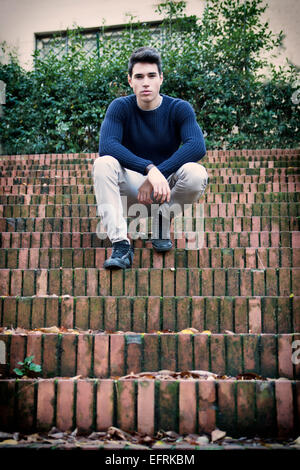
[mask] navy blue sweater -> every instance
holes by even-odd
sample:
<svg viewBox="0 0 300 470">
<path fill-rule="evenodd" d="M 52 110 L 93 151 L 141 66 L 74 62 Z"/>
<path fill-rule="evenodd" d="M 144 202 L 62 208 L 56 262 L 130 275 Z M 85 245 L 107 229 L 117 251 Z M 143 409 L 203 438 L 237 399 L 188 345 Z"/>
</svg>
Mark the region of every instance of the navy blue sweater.
<svg viewBox="0 0 300 470">
<path fill-rule="evenodd" d="M 145 174 L 146 167 L 153 162 L 166 178 L 187 162 L 197 162 L 205 155 L 206 149 L 202 131 L 197 123 L 194 111 L 191 105 L 186 101 L 162 95 L 163 99 L 161 104 L 157 109 L 146 111 L 141 109 L 137 104 L 135 94 L 119 98 L 112 101 L 107 110 L 105 118 L 101 126 L 100 134 L 99 151 L 99 156 L 110 155 L 116 158 L 123 167 Z"/>
</svg>

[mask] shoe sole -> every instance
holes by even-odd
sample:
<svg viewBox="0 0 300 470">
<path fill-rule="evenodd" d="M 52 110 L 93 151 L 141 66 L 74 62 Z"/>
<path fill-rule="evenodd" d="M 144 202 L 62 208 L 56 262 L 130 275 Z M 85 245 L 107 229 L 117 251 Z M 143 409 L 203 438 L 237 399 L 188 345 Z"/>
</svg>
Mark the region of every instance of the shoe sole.
<svg viewBox="0 0 300 470">
<path fill-rule="evenodd" d="M 157 252 L 165 252 L 170 251 L 173 247 L 173 245 L 172 245 L 169 247 L 156 247 L 156 246 L 152 244 L 153 249 Z"/>
</svg>

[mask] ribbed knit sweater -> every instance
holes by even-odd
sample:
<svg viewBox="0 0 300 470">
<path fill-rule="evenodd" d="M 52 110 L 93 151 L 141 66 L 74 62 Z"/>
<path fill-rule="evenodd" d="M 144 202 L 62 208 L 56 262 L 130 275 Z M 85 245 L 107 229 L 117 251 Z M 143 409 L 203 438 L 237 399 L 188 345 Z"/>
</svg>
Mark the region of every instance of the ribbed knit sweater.
<svg viewBox="0 0 300 470">
<path fill-rule="evenodd" d="M 197 162 L 205 155 L 206 149 L 202 131 L 196 120 L 195 112 L 190 104 L 183 100 L 164 95 L 160 106 L 152 110 L 145 111 L 138 106 L 135 94 L 119 98 L 112 101 L 108 108 L 100 130 L 99 156 L 110 155 L 116 158 L 123 167 L 145 174 L 146 167 L 153 162 L 166 178 L 187 162 Z"/>
</svg>

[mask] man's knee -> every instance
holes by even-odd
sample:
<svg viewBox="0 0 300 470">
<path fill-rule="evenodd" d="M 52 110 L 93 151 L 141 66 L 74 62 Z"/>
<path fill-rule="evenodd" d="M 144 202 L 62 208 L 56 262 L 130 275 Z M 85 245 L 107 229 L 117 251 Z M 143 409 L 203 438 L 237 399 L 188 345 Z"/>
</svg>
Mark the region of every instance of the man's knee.
<svg viewBox="0 0 300 470">
<path fill-rule="evenodd" d="M 196 190 L 201 191 L 206 187 L 208 180 L 208 175 L 206 170 L 204 166 L 198 163 L 194 162 L 189 162 L 181 166 L 180 171 L 180 177 L 185 181 L 188 188 L 194 191 Z"/>
<path fill-rule="evenodd" d="M 109 155 L 104 155 L 106 156 L 100 156 L 95 159 L 93 166 L 93 175 L 104 176 L 110 171 L 114 169 L 120 170 L 120 164 L 118 160 L 116 158 Z"/>
</svg>

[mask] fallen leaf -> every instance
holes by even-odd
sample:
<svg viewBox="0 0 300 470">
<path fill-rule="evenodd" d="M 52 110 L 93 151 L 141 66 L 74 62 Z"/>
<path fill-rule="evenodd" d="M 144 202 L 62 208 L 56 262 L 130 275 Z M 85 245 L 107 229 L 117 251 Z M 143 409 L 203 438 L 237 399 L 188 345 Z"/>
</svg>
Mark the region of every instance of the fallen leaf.
<svg viewBox="0 0 300 470">
<path fill-rule="evenodd" d="M 209 330 L 205 330 L 200 333 L 205 334 L 211 335 L 211 331 Z"/>
<path fill-rule="evenodd" d="M 187 334 L 193 334 L 198 332 L 199 331 L 193 328 L 186 328 L 188 329 L 181 330 L 180 333 Z"/>
<path fill-rule="evenodd" d="M 225 330 L 226 335 L 227 334 L 234 335 L 235 333 L 229 330 Z"/>
<path fill-rule="evenodd" d="M 9 439 L 5 440 L 1 442 L 0 441 L 0 445 L 14 445 L 18 444 L 18 441 L 17 441 L 13 439 Z"/>
<path fill-rule="evenodd" d="M 215 442 L 225 437 L 226 436 L 226 432 L 222 431 L 218 429 L 214 429 L 216 430 L 212 431 L 211 436 L 211 441 L 214 442 Z"/>
</svg>

